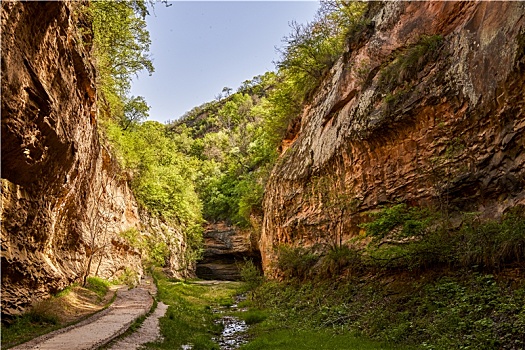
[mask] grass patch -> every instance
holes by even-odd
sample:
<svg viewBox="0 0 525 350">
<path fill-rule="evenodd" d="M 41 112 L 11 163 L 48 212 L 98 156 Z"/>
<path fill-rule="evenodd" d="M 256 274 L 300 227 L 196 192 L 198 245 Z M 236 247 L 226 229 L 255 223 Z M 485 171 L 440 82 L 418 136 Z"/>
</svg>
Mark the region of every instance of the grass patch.
<svg viewBox="0 0 525 350">
<path fill-rule="evenodd" d="M 85 288 L 94 292 L 100 297 L 98 298 L 103 298 L 107 293 L 109 291 L 110 283 L 107 281 L 101 278 L 97 277 L 88 277 L 87 279 L 87 283 L 85 287 Z"/>
<path fill-rule="evenodd" d="M 2 348 L 7 348 L 24 342 L 62 327 L 58 323 L 58 319 L 55 315 L 43 314 L 32 310 L 20 316 L 16 317 L 10 325 L 2 325 L 1 338 Z"/>
<path fill-rule="evenodd" d="M 266 282 L 256 290 L 252 306 L 265 311 L 268 317 L 250 330 L 255 340 L 242 349 L 284 348 L 293 349 L 315 349 L 318 345 L 328 349 L 367 349 L 367 344 L 376 349 L 429 349 L 444 350 L 456 348 L 473 349 L 516 349 L 525 347 L 525 284 L 522 277 L 508 278 L 465 270 L 457 272 L 431 272 L 419 277 L 410 274 L 352 278 L 311 282 Z M 318 344 L 317 339 L 325 339 Z"/>
<path fill-rule="evenodd" d="M 391 346 L 369 340 L 361 339 L 349 334 L 338 334 L 330 330 L 326 330 L 313 331 L 309 330 L 275 329 L 266 328 L 261 330 L 257 338 L 251 342 L 241 347 L 241 350 L 264 350 L 268 349 L 277 350 L 281 349 L 285 350 L 304 349 L 327 349 L 334 350 L 341 349 L 349 350 L 353 349 L 360 350 L 374 350 L 407 349 L 407 347 Z"/>
<path fill-rule="evenodd" d="M 239 317 L 244 320 L 247 325 L 252 325 L 260 323 L 267 319 L 268 315 L 266 311 L 265 310 L 255 309 L 249 309 L 249 310 L 242 312 L 238 313 Z"/>
<path fill-rule="evenodd" d="M 199 350 L 206 350 L 219 349 L 218 345 L 211 339 L 222 331 L 221 326 L 213 322 L 220 316 L 213 312 L 214 307 L 233 305 L 233 297 L 241 290 L 242 282 L 228 282 L 217 284 L 202 284 L 196 281 L 179 281 L 173 282 L 169 280 L 159 270 L 155 270 L 153 274 L 156 280 L 158 288 L 158 298 L 169 306 L 165 316 L 160 319 L 161 332 L 164 338 L 162 342 L 149 343 L 147 348 L 158 349 L 179 349 L 184 345 L 192 344 L 192 349 Z"/>
</svg>

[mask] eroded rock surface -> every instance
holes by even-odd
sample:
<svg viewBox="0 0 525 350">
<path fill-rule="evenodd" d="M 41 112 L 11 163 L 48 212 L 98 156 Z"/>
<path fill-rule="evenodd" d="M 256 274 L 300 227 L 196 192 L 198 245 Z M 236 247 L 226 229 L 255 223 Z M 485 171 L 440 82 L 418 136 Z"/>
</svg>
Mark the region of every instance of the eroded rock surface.
<svg viewBox="0 0 525 350">
<path fill-rule="evenodd" d="M 119 237 L 118 232 L 138 225 L 139 217 L 136 202 L 111 153 L 102 146 L 97 128 L 95 74 L 87 44 L 91 40 L 87 26 L 84 39 L 79 37 L 78 29 L 81 20 L 77 17 L 79 2 L 12 2 L 2 2 L 2 82 L 1 122 L 2 148 L 2 226 L 1 230 L 2 314 L 18 314 L 33 301 L 44 298 L 81 278 L 87 266 L 87 257 L 96 250 L 90 271 L 104 277 L 110 277 L 127 267 L 141 272 L 140 254 Z"/>
<path fill-rule="evenodd" d="M 345 242 L 359 232 L 358 224 L 363 221 L 363 213 L 381 206 L 402 201 L 412 204 L 446 205 L 457 210 L 482 212 L 485 216 L 497 217 L 510 207 L 525 203 L 525 4 L 518 2 L 388 2 L 372 16 L 370 25 L 357 39 L 351 42 L 345 56 L 337 62 L 300 118 L 299 125 L 282 145 L 284 149 L 267 185 L 264 202 L 264 218 L 261 242 L 263 264 L 268 272 L 278 245 L 284 243 L 299 246 Z"/>
</svg>

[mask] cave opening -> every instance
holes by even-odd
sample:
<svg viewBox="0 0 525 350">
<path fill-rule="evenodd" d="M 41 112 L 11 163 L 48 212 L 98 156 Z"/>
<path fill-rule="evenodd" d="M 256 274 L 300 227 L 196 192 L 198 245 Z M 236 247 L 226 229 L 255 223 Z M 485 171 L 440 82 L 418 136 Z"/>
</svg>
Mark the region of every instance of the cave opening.
<svg viewBox="0 0 525 350">
<path fill-rule="evenodd" d="M 262 272 L 262 260 L 260 252 L 259 250 L 243 254 L 239 253 L 215 254 L 205 254 L 203 259 L 197 262 L 196 269 L 196 273 L 197 277 L 206 280 L 216 280 L 237 281 L 241 280 L 241 270 L 244 264 L 248 261 L 252 261 L 255 266 Z"/>
</svg>

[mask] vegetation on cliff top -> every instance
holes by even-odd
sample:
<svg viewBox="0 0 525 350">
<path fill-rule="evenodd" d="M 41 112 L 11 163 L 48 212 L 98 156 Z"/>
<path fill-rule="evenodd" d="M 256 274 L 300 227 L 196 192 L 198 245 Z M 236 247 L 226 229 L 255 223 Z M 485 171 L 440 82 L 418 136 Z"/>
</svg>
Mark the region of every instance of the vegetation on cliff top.
<svg viewBox="0 0 525 350">
<path fill-rule="evenodd" d="M 261 216 L 263 191 L 270 171 L 277 157 L 282 140 L 293 135 L 293 124 L 300 116 L 302 109 L 327 72 L 343 53 L 348 36 L 353 34 L 366 23 L 363 16 L 369 5 L 361 2 L 338 2 L 323 2 L 314 22 L 302 25 L 293 22 L 291 34 L 283 39 L 283 47 L 279 50 L 281 55 L 276 72 L 269 72 L 244 82 L 236 93 L 230 94 L 231 88 L 222 89 L 226 96 L 220 95 L 218 99 L 195 108 L 169 127 L 180 135 L 186 134 L 191 143 L 191 153 L 201 161 L 197 189 L 202 202 L 204 219 L 212 221 L 225 220 L 243 227 L 252 226 L 251 217 Z"/>
</svg>

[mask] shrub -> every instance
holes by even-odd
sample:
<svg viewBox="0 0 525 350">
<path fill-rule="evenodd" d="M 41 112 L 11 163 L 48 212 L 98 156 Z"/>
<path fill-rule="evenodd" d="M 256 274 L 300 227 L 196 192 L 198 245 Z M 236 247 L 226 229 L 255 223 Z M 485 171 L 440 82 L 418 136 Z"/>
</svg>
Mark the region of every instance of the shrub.
<svg viewBox="0 0 525 350">
<path fill-rule="evenodd" d="M 436 59 L 439 51 L 443 44 L 443 37 L 440 35 L 427 36 L 423 35 L 417 43 L 409 47 L 396 56 L 391 63 L 381 70 L 379 78 L 380 85 L 387 91 L 395 89 L 396 86 L 400 86 L 416 77 L 417 73 L 421 71 L 427 63 Z"/>
<path fill-rule="evenodd" d="M 252 290 L 259 286 L 263 282 L 264 278 L 261 273 L 260 269 L 254 264 L 252 260 L 246 260 L 242 266 L 240 271 L 242 280 L 246 283 L 247 289 Z"/>
<path fill-rule="evenodd" d="M 447 220 L 442 219 L 440 213 L 433 213 L 427 209 L 409 208 L 404 204 L 398 204 L 373 214 L 375 220 L 371 222 L 361 225 L 373 239 L 367 248 L 371 264 L 388 269 L 417 269 L 426 268 L 438 265 L 446 265 L 460 267 L 471 267 L 476 266 L 492 271 L 515 263 L 522 264 L 525 260 L 525 217 L 516 210 L 509 212 L 500 220 L 481 220 L 477 214 L 463 214 L 463 224 L 457 229 L 451 229 Z"/>
<path fill-rule="evenodd" d="M 393 240 L 400 240 L 412 237 L 416 237 L 425 234 L 427 228 L 432 221 L 432 214 L 427 210 L 415 207 L 410 208 L 405 204 L 401 203 L 387 208 L 383 208 L 381 211 L 370 214 L 376 219 L 371 222 L 367 223 L 361 225 L 366 231 L 369 236 L 373 237 L 376 242 L 386 238 Z"/>
<path fill-rule="evenodd" d="M 326 278 L 333 276 L 339 276 L 346 270 L 353 272 L 358 272 L 362 270 L 364 264 L 362 254 L 360 250 L 343 245 L 339 246 L 335 245 L 330 247 L 327 253 L 320 259 L 318 267 L 316 269 L 317 274 L 321 277 Z"/>
<path fill-rule="evenodd" d="M 312 269 L 319 259 L 319 255 L 316 254 L 309 249 L 300 247 L 294 248 L 283 245 L 278 250 L 277 268 L 281 271 L 285 278 L 297 278 L 302 281 L 312 274 Z"/>
<path fill-rule="evenodd" d="M 142 239 L 141 234 L 136 228 L 130 228 L 128 229 L 123 231 L 119 233 L 119 236 L 125 239 L 128 244 L 132 247 L 138 249 L 143 249 L 144 247 L 144 243 Z"/>
<path fill-rule="evenodd" d="M 124 284 L 131 288 L 135 287 L 139 282 L 139 276 L 137 272 L 130 268 L 126 267 L 118 277 L 118 278 L 114 280 L 114 283 L 119 284 Z"/>
<path fill-rule="evenodd" d="M 525 262 L 525 217 L 515 210 L 508 213 L 499 221 L 493 221 L 483 222 L 476 218 L 469 217 L 459 232 L 460 239 L 459 243 L 461 250 L 458 249 L 458 258 L 463 266 L 479 265 L 489 269 L 498 269 L 506 264 L 519 263 Z"/>
</svg>

